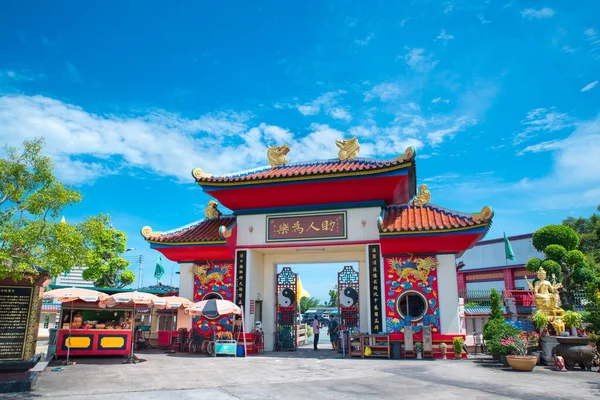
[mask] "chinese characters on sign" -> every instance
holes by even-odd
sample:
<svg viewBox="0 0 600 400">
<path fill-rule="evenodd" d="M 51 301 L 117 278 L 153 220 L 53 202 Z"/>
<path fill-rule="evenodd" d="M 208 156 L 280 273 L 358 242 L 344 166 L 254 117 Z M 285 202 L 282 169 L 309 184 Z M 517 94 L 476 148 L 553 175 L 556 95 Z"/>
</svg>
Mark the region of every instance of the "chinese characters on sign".
<svg viewBox="0 0 600 400">
<path fill-rule="evenodd" d="M 245 299 L 246 289 L 245 287 L 246 279 L 247 251 L 237 251 L 236 270 L 236 277 L 235 298 L 235 302 L 238 306 L 243 307 L 245 306 Z"/>
<path fill-rule="evenodd" d="M 375 334 L 383 331 L 382 327 L 383 317 L 384 316 L 381 312 L 381 300 L 380 261 L 380 247 L 377 245 L 368 245 L 369 259 L 369 274 L 370 294 L 371 328 L 371 332 Z"/>
<path fill-rule="evenodd" d="M 346 211 L 342 212 L 287 215 L 267 216 L 267 242 L 299 241 L 308 240 L 320 240 L 343 239 L 347 239 L 346 222 Z"/>
<path fill-rule="evenodd" d="M 0 286 L 0 360 L 22 360 L 24 356 L 26 336 L 28 327 L 29 316 L 32 299 L 33 287 L 5 286 Z"/>
</svg>

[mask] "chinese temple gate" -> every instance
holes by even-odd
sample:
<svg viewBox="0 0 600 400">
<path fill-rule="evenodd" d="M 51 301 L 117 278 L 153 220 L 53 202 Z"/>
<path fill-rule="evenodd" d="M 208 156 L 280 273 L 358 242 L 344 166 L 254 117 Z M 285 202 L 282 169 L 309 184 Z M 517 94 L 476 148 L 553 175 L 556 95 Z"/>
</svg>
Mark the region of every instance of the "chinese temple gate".
<svg viewBox="0 0 600 400">
<path fill-rule="evenodd" d="M 340 149 L 338 159 L 308 162 L 287 163 L 288 145 L 268 147 L 269 166 L 231 175 L 211 175 L 197 168 L 192 171 L 193 179 L 212 199 L 207 206 L 205 218 L 183 227 L 165 232 L 155 232 L 147 226 L 142 229 L 142 234 L 152 248 L 181 265 L 180 295 L 197 300 L 216 297 L 233 301 L 244 307 L 248 330 L 259 317 L 263 325 L 266 351 L 290 346 L 284 338 L 295 337 L 295 320 L 288 311 L 295 307 L 297 282 L 292 269 L 277 274 L 277 265 L 299 263 L 358 262 L 358 270 L 347 267 L 338 274 L 340 316 L 345 324 L 370 333 L 388 332 L 397 340 L 402 340 L 405 324 L 410 323 L 417 335 L 426 321 L 431 324 L 434 343 L 465 333 L 460 326 L 456 258 L 484 237 L 492 223 L 493 211 L 487 206 L 475 213 L 460 213 L 433 204 L 426 185 L 417 186 L 415 150 L 411 147 L 393 160 L 359 159 L 357 139 L 335 142 Z M 178 326 L 190 328 L 193 323 L 206 333 L 230 327 L 231 319 L 186 319 L 182 314 Z M 218 210 L 219 203 L 234 213 L 225 216 Z M 260 303 L 261 316 L 254 315 L 254 306 Z"/>
</svg>

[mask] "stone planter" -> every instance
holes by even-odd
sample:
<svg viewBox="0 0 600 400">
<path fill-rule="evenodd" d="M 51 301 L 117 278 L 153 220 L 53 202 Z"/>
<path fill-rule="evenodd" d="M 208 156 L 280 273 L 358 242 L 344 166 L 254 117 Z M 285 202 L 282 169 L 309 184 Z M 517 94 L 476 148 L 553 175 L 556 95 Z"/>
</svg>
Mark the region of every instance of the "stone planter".
<svg viewBox="0 0 600 400">
<path fill-rule="evenodd" d="M 542 350 L 542 354 L 541 358 L 542 363 L 546 365 L 554 365 L 553 348 L 558 345 L 558 341 L 556 336 L 543 336 L 541 339 Z"/>
<path fill-rule="evenodd" d="M 503 367 L 507 367 L 506 368 L 510 367 L 509 362 L 508 364 L 507 356 L 502 354 L 500 354 L 499 357 L 499 361 L 502 363 Z"/>
<path fill-rule="evenodd" d="M 537 363 L 537 357 L 533 356 L 506 356 L 508 363 L 513 370 L 522 371 L 532 371 Z"/>
</svg>

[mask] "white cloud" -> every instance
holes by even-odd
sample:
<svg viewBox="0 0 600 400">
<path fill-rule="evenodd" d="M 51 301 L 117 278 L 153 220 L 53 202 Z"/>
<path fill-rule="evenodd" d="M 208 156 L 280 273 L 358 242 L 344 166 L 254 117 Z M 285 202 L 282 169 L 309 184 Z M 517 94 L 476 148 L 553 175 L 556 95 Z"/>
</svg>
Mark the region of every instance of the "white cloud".
<svg viewBox="0 0 600 400">
<path fill-rule="evenodd" d="M 449 14 L 454 8 L 454 4 L 450 3 L 445 3 L 445 7 L 443 11 L 445 14 Z"/>
<path fill-rule="evenodd" d="M 592 89 L 598 84 L 598 80 L 597 80 L 588 84 L 581 89 L 581 92 L 586 92 Z"/>
<path fill-rule="evenodd" d="M 453 121 L 453 123 L 448 127 L 441 129 L 436 130 L 428 133 L 427 136 L 431 145 L 437 145 L 441 143 L 448 137 L 453 138 L 455 134 L 468 128 L 474 125 L 478 122 L 477 120 L 467 116 L 462 116 Z"/>
<path fill-rule="evenodd" d="M 443 28 L 440 33 L 441 34 L 437 36 L 436 39 L 442 40 L 446 42 L 450 40 L 454 39 L 454 36 L 450 34 L 447 34 L 445 30 Z"/>
<path fill-rule="evenodd" d="M 378 97 L 381 101 L 386 102 L 396 100 L 402 94 L 402 90 L 398 84 L 388 82 L 376 85 L 370 90 L 364 93 L 365 97 L 363 101 L 368 102 Z"/>
<path fill-rule="evenodd" d="M 431 100 L 432 105 L 433 104 L 442 103 L 449 104 L 450 102 L 451 101 L 447 99 L 443 99 L 442 97 L 438 97 Z"/>
<path fill-rule="evenodd" d="M 484 15 L 482 14 L 478 14 L 478 17 L 482 25 L 483 24 L 487 24 L 491 23 L 491 21 L 486 19 Z"/>
<path fill-rule="evenodd" d="M 513 141 L 514 144 L 519 144 L 543 132 L 552 132 L 564 129 L 573 125 L 572 120 L 567 113 L 558 113 L 552 108 L 548 109 L 544 108 L 538 108 L 528 112 L 526 118 L 520 124 L 527 126 L 524 130 L 518 133 L 515 137 Z"/>
<path fill-rule="evenodd" d="M 362 46 L 366 45 L 374 38 L 374 34 L 372 33 L 371 32 L 368 36 L 363 39 L 357 39 L 353 42 L 356 44 Z"/>
<path fill-rule="evenodd" d="M 563 45 L 561 49 L 563 52 L 573 54 L 577 52 L 577 49 L 575 49 L 567 45 Z"/>
<path fill-rule="evenodd" d="M 435 67 L 438 62 L 437 60 L 433 60 L 433 55 L 426 53 L 425 49 L 421 48 L 410 48 L 406 47 L 407 52 L 404 56 L 404 59 L 409 67 L 418 72 L 429 72 Z"/>
<path fill-rule="evenodd" d="M 322 95 L 313 101 L 311 102 L 295 106 L 299 112 L 306 116 L 319 114 L 320 112 L 324 112 L 328 115 L 334 118 L 349 121 L 352 119 L 350 112 L 345 108 L 338 105 L 337 97 L 342 94 L 346 93 L 343 91 L 339 91 L 335 92 L 329 92 Z"/>
<path fill-rule="evenodd" d="M 66 77 L 70 80 L 76 83 L 83 83 L 83 80 L 78 70 L 72 63 L 68 62 L 65 63 L 66 69 Z"/>
<path fill-rule="evenodd" d="M 21 70 L 17 71 L 13 70 L 0 70 L 0 84 L 4 80 L 17 82 L 21 82 L 36 81 L 42 79 L 46 77 L 45 75 L 40 73 L 36 74 L 32 73 L 27 70 Z"/>
<path fill-rule="evenodd" d="M 528 8 L 521 11 L 521 13 L 524 18 L 533 19 L 533 18 L 538 19 L 551 18 L 555 13 L 556 12 L 552 9 L 547 7 L 545 7 L 538 10 L 537 10 L 533 8 Z"/>
<path fill-rule="evenodd" d="M 600 39 L 597 32 L 594 28 L 589 28 L 584 31 L 584 35 L 586 36 L 586 40 L 590 42 L 592 45 L 599 44 L 600 44 Z"/>
</svg>

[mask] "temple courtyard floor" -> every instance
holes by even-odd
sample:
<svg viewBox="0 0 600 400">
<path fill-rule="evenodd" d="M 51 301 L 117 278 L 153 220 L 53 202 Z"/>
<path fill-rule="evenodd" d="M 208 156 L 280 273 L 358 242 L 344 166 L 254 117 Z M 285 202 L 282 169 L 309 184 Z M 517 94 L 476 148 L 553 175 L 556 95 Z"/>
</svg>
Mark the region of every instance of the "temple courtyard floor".
<svg viewBox="0 0 600 400">
<path fill-rule="evenodd" d="M 0 394 L 0 398 L 19 399 L 112 399 L 143 400 L 162 399 L 323 399 L 396 399 L 400 398 L 455 399 L 598 399 L 600 395 L 600 373 L 579 371 L 561 373 L 552 371 L 549 367 L 538 366 L 533 372 L 525 373 L 504 369 L 490 358 L 480 357 L 460 361 L 442 360 L 431 361 L 419 360 L 344 359 L 324 346 L 319 352 L 305 348 L 293 353 L 272 353 L 244 358 L 214 358 L 181 354 L 168 355 L 160 351 L 139 352 L 138 356 L 145 361 L 134 365 L 122 363 L 122 358 L 76 359 L 76 364 L 54 372 L 51 365 L 40 374 L 33 392 L 25 394 Z"/>
</svg>

